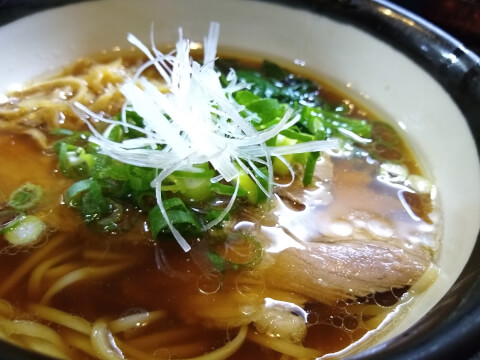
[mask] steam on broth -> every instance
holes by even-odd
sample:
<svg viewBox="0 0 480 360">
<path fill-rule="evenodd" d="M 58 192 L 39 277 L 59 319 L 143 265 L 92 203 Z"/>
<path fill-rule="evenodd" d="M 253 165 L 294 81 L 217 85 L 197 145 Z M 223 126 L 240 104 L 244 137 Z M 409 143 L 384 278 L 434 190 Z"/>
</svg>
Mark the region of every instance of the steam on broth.
<svg viewBox="0 0 480 360">
<path fill-rule="evenodd" d="M 240 157 L 235 165 L 239 172 L 235 179 L 219 178 L 226 164 L 197 164 L 167 174 L 161 186 L 162 199 L 149 187 L 164 169 L 150 169 L 107 157 L 107 144 L 114 155 L 118 144 L 142 144 L 131 149 L 167 151 L 176 144 L 151 148 L 141 135 L 146 118 L 124 107 L 127 90 L 121 88 L 148 60 L 136 51 L 78 60 L 58 76 L 10 94 L 7 101 L 0 105 L 1 191 L 0 275 L 0 339 L 56 358 L 147 359 L 191 358 L 206 359 L 304 359 L 357 350 L 375 333 L 387 326 L 388 319 L 434 278 L 434 253 L 437 247 L 437 211 L 434 186 L 424 176 L 413 153 L 392 126 L 375 118 L 369 111 L 332 88 L 287 71 L 270 62 L 259 63 L 221 57 L 212 73 L 223 72 L 218 81 L 232 92 L 227 94 L 243 119 L 248 119 L 265 140 L 257 149 L 237 147 L 238 152 L 250 150 L 250 162 Z M 147 90 L 151 83 L 156 90 L 168 92 L 153 65 L 141 74 L 148 80 L 132 91 Z M 224 111 L 217 102 L 207 113 Z M 272 163 L 268 152 L 257 155 L 259 149 L 272 149 Z M 319 155 L 313 146 L 329 145 Z M 162 212 L 169 214 L 170 224 L 162 218 Z M 181 248 L 183 238 L 189 248 Z M 292 153 L 279 153 L 288 147 Z M 223 125 L 231 127 L 231 118 Z"/>
</svg>

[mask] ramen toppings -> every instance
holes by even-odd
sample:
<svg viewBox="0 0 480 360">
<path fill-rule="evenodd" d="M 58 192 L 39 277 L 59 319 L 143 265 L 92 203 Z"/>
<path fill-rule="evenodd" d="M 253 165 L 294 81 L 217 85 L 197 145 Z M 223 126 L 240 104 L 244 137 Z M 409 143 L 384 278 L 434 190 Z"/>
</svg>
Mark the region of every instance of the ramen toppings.
<svg viewBox="0 0 480 360">
<path fill-rule="evenodd" d="M 161 90 L 141 75 L 146 66 L 142 66 L 132 79 L 121 86 L 121 90 L 127 101 L 117 124 L 93 113 L 80 103 L 74 104 L 79 110 L 79 116 L 85 120 L 94 134 L 88 139 L 99 147 L 98 152 L 130 165 L 155 169 L 157 173 L 150 183 L 155 188 L 160 217 L 186 252 L 190 247 L 173 223 L 184 223 L 196 227 L 194 220 L 176 199 L 174 205 L 168 204 L 168 209 L 162 200 L 162 183 L 177 171 L 189 172 L 182 177 L 193 179 L 203 178 L 213 183 L 222 181 L 235 183 L 229 204 L 217 217 L 203 224 L 203 229 L 207 230 L 217 224 L 227 215 L 235 200 L 240 186 L 253 181 L 259 189 L 269 197 L 273 183 L 273 168 L 271 156 L 277 156 L 294 176 L 293 168 L 282 156 L 323 150 L 339 146 L 336 141 L 315 141 L 313 134 L 302 134 L 308 138 L 307 142 L 276 142 L 276 137 L 282 131 L 294 126 L 300 120 L 301 116 L 286 104 L 281 104 L 275 99 L 262 99 L 253 93 L 243 90 L 250 85 L 245 82 L 237 82 L 237 75 L 233 69 L 229 69 L 227 76 L 223 78 L 225 86 L 220 81 L 220 74 L 214 68 L 219 31 L 219 23 L 211 23 L 209 35 L 205 40 L 203 66 L 190 58 L 189 41 L 183 38 L 181 29 L 175 53 L 163 54 L 154 47 L 150 50 L 130 33 L 129 40 L 141 50 L 149 60 L 146 64 L 155 67 L 165 84 Z M 102 135 L 86 116 L 93 120 L 111 124 Z M 191 185 L 189 189 L 202 188 L 202 182 Z M 119 135 L 119 125 L 126 134 Z M 273 142 L 274 147 L 266 145 L 268 141 Z M 151 217 L 152 222 L 159 223 L 156 219 Z M 130 117 L 126 111 L 134 112 Z M 136 132 L 132 137 L 128 132 Z M 172 220 L 173 211 L 177 214 Z"/>
</svg>

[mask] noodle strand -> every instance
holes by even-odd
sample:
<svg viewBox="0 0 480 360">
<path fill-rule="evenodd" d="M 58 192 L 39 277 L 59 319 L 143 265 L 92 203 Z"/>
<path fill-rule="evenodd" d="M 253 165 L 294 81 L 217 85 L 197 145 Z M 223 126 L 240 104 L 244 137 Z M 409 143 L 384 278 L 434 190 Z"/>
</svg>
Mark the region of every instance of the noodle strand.
<svg viewBox="0 0 480 360">
<path fill-rule="evenodd" d="M 78 333 L 72 332 L 65 332 L 63 335 L 65 341 L 68 345 L 80 350 L 85 353 L 89 355 L 93 358 L 98 358 L 98 355 L 93 348 L 89 335 L 88 337 Z"/>
<path fill-rule="evenodd" d="M 97 354 L 101 359 L 108 360 L 121 360 L 125 359 L 125 358 L 122 352 L 118 347 L 112 334 L 108 328 L 107 323 L 104 319 L 98 319 L 93 325 L 92 332 L 90 337 L 93 348 Z"/>
<path fill-rule="evenodd" d="M 247 335 L 248 326 L 242 326 L 239 331 L 236 337 L 231 341 L 222 347 L 211 352 L 207 354 L 184 360 L 222 360 L 227 358 L 234 354 L 240 347 L 244 342 Z"/>
<path fill-rule="evenodd" d="M 40 295 L 41 287 L 42 280 L 46 271 L 50 268 L 58 263 L 63 261 L 69 258 L 73 255 L 78 252 L 79 249 L 71 249 L 56 256 L 50 259 L 45 261 L 35 268 L 31 275 L 29 279 L 28 288 L 28 293 L 30 297 L 36 298 Z"/>
<path fill-rule="evenodd" d="M 133 264 L 133 262 L 128 263 L 117 264 L 100 267 L 85 267 L 71 272 L 61 278 L 54 283 L 48 290 L 41 299 L 40 303 L 44 304 L 48 303 L 53 296 L 64 288 L 76 282 L 88 279 L 96 279 L 112 275 L 121 271 L 125 269 Z"/>
<path fill-rule="evenodd" d="M 183 341 L 192 337 L 197 334 L 197 330 L 192 327 L 180 327 L 171 329 L 165 331 L 157 332 L 144 336 L 129 340 L 128 344 L 135 347 L 146 348 L 150 348 L 166 346 L 168 344 L 174 344 Z"/>
<path fill-rule="evenodd" d="M 66 360 L 70 358 L 65 352 L 59 349 L 52 344 L 42 339 L 34 337 L 22 337 L 22 343 L 23 347 L 26 347 L 32 350 L 50 357 L 58 359 L 64 359 Z"/>
<path fill-rule="evenodd" d="M 7 301 L 3 299 L 0 299 L 0 316 L 3 316 L 7 318 L 12 318 L 14 315 L 14 310 L 10 302 Z"/>
<path fill-rule="evenodd" d="M 29 257 L 18 267 L 15 270 L 0 286 L 0 297 L 3 297 L 6 292 L 7 292 L 19 281 L 29 272 L 36 266 L 58 246 L 65 238 L 67 234 L 59 234 L 49 240 L 44 246 L 39 249 Z"/>
<path fill-rule="evenodd" d="M 109 325 L 110 331 L 115 334 L 116 333 L 121 332 L 142 326 L 145 326 L 165 317 L 167 312 L 161 311 L 155 311 L 153 312 L 148 312 L 130 315 L 118 319 L 110 322 Z"/>
<path fill-rule="evenodd" d="M 77 316 L 46 306 L 38 304 L 30 304 L 27 309 L 42 319 L 50 321 L 76 331 L 85 335 L 90 335 L 92 330 L 92 325 L 86 320 Z"/>
<path fill-rule="evenodd" d="M 48 342 L 52 344 L 59 349 L 65 350 L 66 346 L 61 337 L 57 332 L 47 326 L 40 324 L 36 322 L 25 320 L 6 320 L 0 318 L 0 325 L 7 333 L 26 336 L 39 338 Z"/>
<path fill-rule="evenodd" d="M 281 353 L 297 358 L 316 358 L 322 356 L 323 354 L 320 350 L 308 348 L 279 339 L 270 337 L 266 335 L 260 334 L 256 332 L 249 332 L 247 336 L 248 340 Z"/>
</svg>

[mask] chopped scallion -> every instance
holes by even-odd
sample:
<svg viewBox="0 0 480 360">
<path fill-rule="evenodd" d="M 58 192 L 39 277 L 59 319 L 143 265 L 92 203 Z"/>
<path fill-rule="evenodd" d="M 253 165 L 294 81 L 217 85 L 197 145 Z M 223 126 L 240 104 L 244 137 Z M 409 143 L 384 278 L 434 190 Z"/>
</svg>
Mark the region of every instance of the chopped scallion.
<svg viewBox="0 0 480 360">
<path fill-rule="evenodd" d="M 172 198 L 164 200 L 163 204 L 169 219 L 176 227 L 180 231 L 185 234 L 199 234 L 201 231 L 201 225 L 192 213 L 179 198 Z M 149 213 L 149 221 L 152 234 L 155 239 L 157 238 L 160 233 L 163 233 L 168 230 L 168 225 L 165 218 L 162 215 L 160 209 L 157 204 Z"/>
<path fill-rule="evenodd" d="M 39 240 L 46 229 L 46 224 L 42 220 L 35 216 L 31 215 L 27 215 L 20 220 L 16 225 L 5 232 L 4 235 L 5 239 L 11 244 L 16 246 L 20 246 L 29 245 L 34 243 Z"/>
<path fill-rule="evenodd" d="M 0 234 L 2 234 L 12 229 L 16 226 L 17 226 L 19 222 L 23 220 L 25 216 L 23 213 L 20 213 L 12 209 L 5 209 L 7 210 L 2 210 L 0 213 Z"/>
<path fill-rule="evenodd" d="M 305 186 L 310 185 L 313 180 L 314 170 L 315 172 L 316 163 L 320 155 L 320 153 L 316 152 L 312 152 L 307 159 L 307 161 L 305 167 L 303 179 L 302 181 Z"/>
<path fill-rule="evenodd" d="M 12 192 L 9 197 L 8 204 L 13 208 L 18 211 L 24 211 L 32 208 L 38 204 L 42 200 L 43 194 L 43 189 L 41 186 L 29 183 L 26 183 L 17 189 Z"/>
</svg>

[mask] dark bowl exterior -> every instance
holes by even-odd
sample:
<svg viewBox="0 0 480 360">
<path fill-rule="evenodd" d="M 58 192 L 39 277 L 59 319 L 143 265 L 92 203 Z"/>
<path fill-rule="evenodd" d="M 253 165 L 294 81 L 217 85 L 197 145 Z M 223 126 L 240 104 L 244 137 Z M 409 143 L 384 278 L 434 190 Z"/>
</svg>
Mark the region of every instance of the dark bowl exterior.
<svg viewBox="0 0 480 360">
<path fill-rule="evenodd" d="M 413 13 L 390 2 L 381 0 L 303 0 L 299 1 L 277 0 L 262 0 L 291 7 L 300 8 L 350 24 L 368 32 L 402 52 L 427 71 L 450 95 L 465 117 L 473 135 L 478 153 L 480 141 L 480 59 L 475 53 L 469 50 L 460 42 L 434 25 Z M 410 329 L 389 341 L 352 357 L 351 360 L 384 360 L 480 359 L 480 344 L 477 339 L 480 332 L 480 240 L 478 236 L 476 245 L 466 266 L 454 285 L 436 306 Z M 0 25 L 41 10 L 78 2 L 83 0 L 0 0 Z M 0 342 L 0 359 L 38 360 L 49 358 L 26 351 L 6 343 Z M 452 61 L 452 57 L 443 56 L 452 53 L 457 60 Z M 385 10 L 394 15 L 388 17 Z M 242 1 L 260 1 L 258 0 L 238 0 Z"/>
</svg>

